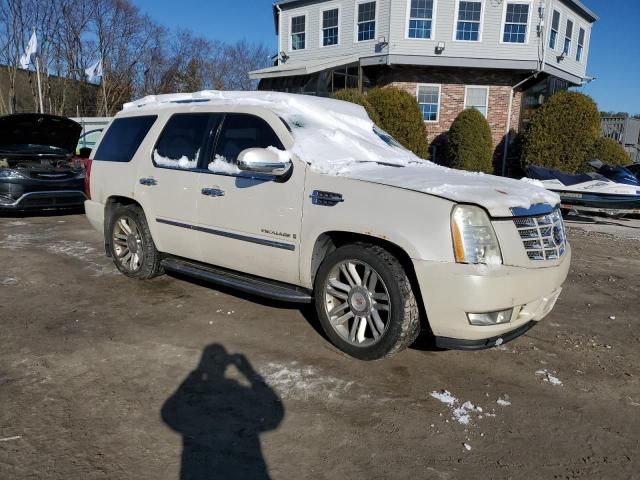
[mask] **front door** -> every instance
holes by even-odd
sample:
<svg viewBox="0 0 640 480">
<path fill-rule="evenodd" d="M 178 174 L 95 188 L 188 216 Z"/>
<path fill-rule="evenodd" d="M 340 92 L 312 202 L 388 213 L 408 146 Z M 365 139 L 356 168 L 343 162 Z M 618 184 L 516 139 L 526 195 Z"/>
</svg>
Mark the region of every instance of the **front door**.
<svg viewBox="0 0 640 480">
<path fill-rule="evenodd" d="M 141 162 L 136 188 L 136 197 L 143 207 L 157 248 L 162 252 L 201 261 L 200 247 L 197 236 L 191 227 L 197 223 L 197 206 L 201 198 L 197 171 L 199 158 L 203 153 L 222 116 L 218 114 L 204 113 L 182 113 L 172 115 L 167 121 L 148 160 Z"/>
<path fill-rule="evenodd" d="M 276 180 L 239 171 L 237 167 L 238 156 L 244 149 L 274 147 L 284 151 L 282 143 L 267 121 L 260 117 L 247 114 L 234 113 L 225 115 L 206 173 L 198 174 L 201 199 L 198 203 L 199 224 L 202 228 L 199 236 L 202 255 L 206 262 L 239 271 L 291 283 L 299 283 L 299 272 L 298 265 L 305 169 L 303 165 L 295 164 L 289 178 Z"/>
</svg>

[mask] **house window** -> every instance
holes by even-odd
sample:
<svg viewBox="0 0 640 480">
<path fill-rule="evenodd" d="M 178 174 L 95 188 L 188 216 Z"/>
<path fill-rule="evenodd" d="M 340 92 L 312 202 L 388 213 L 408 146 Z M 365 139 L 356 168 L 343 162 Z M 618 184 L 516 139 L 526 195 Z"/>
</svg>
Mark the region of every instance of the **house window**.
<svg viewBox="0 0 640 480">
<path fill-rule="evenodd" d="M 306 15 L 291 17 L 291 50 L 304 50 L 306 47 Z"/>
<path fill-rule="evenodd" d="M 581 62 L 583 57 L 584 46 L 586 31 L 582 28 L 580 28 L 579 32 L 577 48 L 576 57 L 576 61 Z"/>
<path fill-rule="evenodd" d="M 529 4 L 519 3 L 507 3 L 504 27 L 503 42 L 508 43 L 520 43 L 522 44 L 526 42 L 527 35 L 529 8 Z"/>
<path fill-rule="evenodd" d="M 440 85 L 418 85 L 417 98 L 424 121 L 431 122 L 437 122 L 439 118 L 440 90 Z"/>
<path fill-rule="evenodd" d="M 549 42 L 549 48 L 555 51 L 557 43 L 557 39 L 559 34 L 560 16 L 560 12 L 554 10 L 552 20 L 551 30 Z"/>
<path fill-rule="evenodd" d="M 474 108 L 482 113 L 487 118 L 488 106 L 488 94 L 489 90 L 488 87 L 480 87 L 470 86 L 465 88 L 465 109 L 470 108 Z"/>
<path fill-rule="evenodd" d="M 366 41 L 375 39 L 376 27 L 376 1 L 368 2 L 358 4 L 357 29 L 357 37 L 358 41 Z"/>
<path fill-rule="evenodd" d="M 460 1 L 458 5 L 458 11 L 456 31 L 456 40 L 471 41 L 479 41 L 480 35 L 480 28 L 482 8 L 482 1 Z"/>
<path fill-rule="evenodd" d="M 427 39 L 432 39 L 433 0 L 411 0 L 411 5 L 409 17 L 408 34 L 408 38 Z"/>
<path fill-rule="evenodd" d="M 327 10 L 322 12 L 322 46 L 328 46 L 337 45 L 339 42 L 339 9 L 335 9 Z"/>
<path fill-rule="evenodd" d="M 564 46 L 563 51 L 568 56 L 571 50 L 571 46 L 573 31 L 573 23 L 571 20 L 567 20 L 567 22 L 565 34 Z"/>
</svg>

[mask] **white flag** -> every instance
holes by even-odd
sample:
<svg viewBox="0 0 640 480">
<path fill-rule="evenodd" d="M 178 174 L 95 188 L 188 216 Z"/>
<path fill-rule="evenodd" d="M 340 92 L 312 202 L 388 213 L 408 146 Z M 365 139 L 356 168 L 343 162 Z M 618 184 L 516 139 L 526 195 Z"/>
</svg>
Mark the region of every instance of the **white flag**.
<svg viewBox="0 0 640 480">
<path fill-rule="evenodd" d="M 92 80 L 97 77 L 102 77 L 103 75 L 103 71 L 102 58 L 100 58 L 100 60 L 85 70 L 86 75 L 88 76 L 90 80 Z"/>
<path fill-rule="evenodd" d="M 20 65 L 22 69 L 27 69 L 31 63 L 31 56 L 37 52 L 37 38 L 35 29 L 30 38 L 27 48 L 25 52 L 20 59 Z"/>
</svg>

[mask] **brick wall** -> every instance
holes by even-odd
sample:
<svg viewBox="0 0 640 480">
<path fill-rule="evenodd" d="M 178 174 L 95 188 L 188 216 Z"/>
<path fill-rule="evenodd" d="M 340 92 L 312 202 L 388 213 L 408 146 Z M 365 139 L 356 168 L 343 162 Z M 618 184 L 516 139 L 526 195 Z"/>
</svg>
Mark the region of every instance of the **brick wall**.
<svg viewBox="0 0 640 480">
<path fill-rule="evenodd" d="M 440 108 L 438 122 L 425 122 L 429 142 L 437 146 L 441 145 L 452 123 L 458 114 L 464 109 L 465 95 L 465 85 L 489 86 L 488 113 L 488 121 L 492 132 L 494 148 L 498 147 L 503 140 L 507 122 L 509 98 L 511 87 L 524 78 L 526 74 L 519 75 L 509 71 L 497 70 L 450 69 L 420 68 L 406 67 L 387 70 L 378 75 L 375 83 L 380 86 L 387 86 L 391 85 L 404 89 L 416 97 L 418 84 L 422 83 L 431 84 L 437 84 L 441 86 Z M 512 109 L 511 129 L 517 131 L 519 126 L 521 101 L 522 97 L 520 91 L 515 93 Z"/>
</svg>

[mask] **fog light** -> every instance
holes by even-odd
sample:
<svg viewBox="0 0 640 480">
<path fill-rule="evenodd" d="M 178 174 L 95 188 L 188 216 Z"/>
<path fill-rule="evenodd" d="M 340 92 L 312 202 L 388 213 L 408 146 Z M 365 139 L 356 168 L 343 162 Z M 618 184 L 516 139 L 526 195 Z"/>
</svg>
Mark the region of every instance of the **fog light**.
<svg viewBox="0 0 640 480">
<path fill-rule="evenodd" d="M 484 313 L 467 313 L 468 320 L 471 325 L 480 326 L 484 326 L 502 324 L 510 322 L 513 311 L 513 309 Z"/>
</svg>

